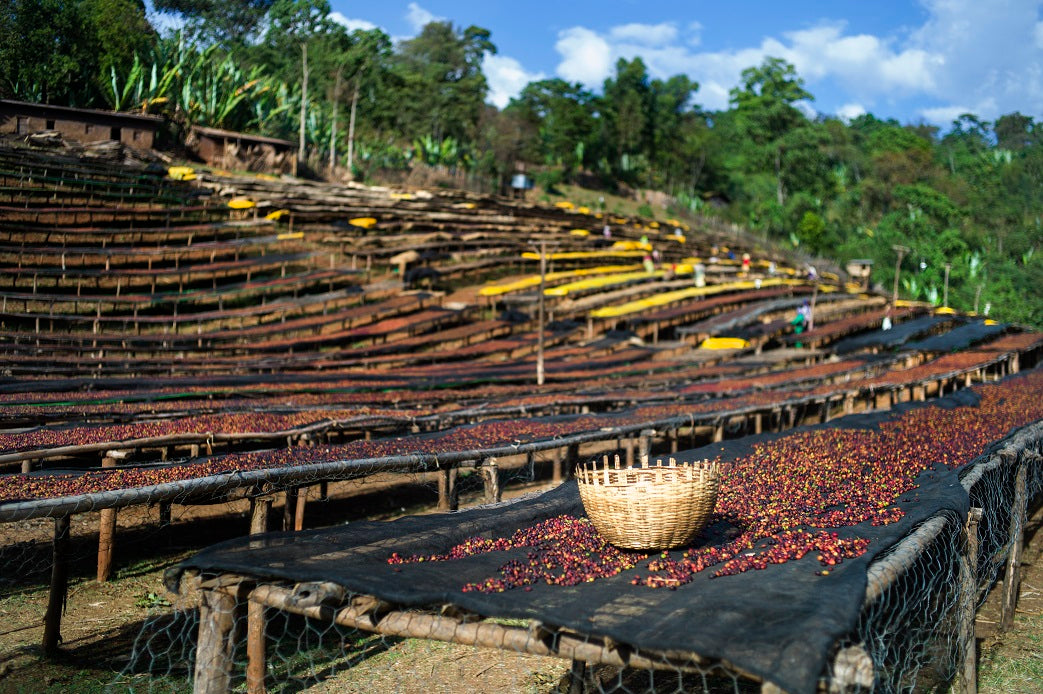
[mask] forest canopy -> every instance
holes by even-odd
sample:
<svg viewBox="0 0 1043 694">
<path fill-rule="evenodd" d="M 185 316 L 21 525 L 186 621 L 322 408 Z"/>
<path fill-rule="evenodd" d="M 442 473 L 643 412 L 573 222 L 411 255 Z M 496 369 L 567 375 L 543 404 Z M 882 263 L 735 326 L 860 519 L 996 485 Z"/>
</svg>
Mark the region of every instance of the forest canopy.
<svg viewBox="0 0 1043 694">
<path fill-rule="evenodd" d="M 941 304 L 948 265 L 950 305 L 959 310 L 989 310 L 992 317 L 1043 327 L 1043 124 L 1017 111 L 988 122 L 968 112 L 946 130 L 863 115 L 848 121 L 810 114 L 814 97 L 792 64 L 776 57 L 748 67 L 732 90 L 728 109 L 713 112 L 699 106 L 699 84 L 687 75 L 653 78 L 641 58 L 619 60 L 612 75 L 596 90 L 555 78 L 530 83 L 502 110 L 488 104 L 483 58 L 496 52 L 494 36 L 481 27 L 433 21 L 412 38 L 396 42 L 380 30 L 350 30 L 332 20 L 327 0 L 155 0 L 154 7 L 184 19 L 183 30 L 165 35 L 150 26 L 142 0 L 10 0 L 0 7 L 0 97 L 72 106 L 164 114 L 181 127 L 199 124 L 292 139 L 315 171 L 340 168 L 365 181 L 422 165 L 466 172 L 501 186 L 520 168 L 532 173 L 546 190 L 562 183 L 664 191 L 689 211 L 719 216 L 776 242 L 844 262 L 858 257 L 874 260 L 873 281 L 891 287 L 897 243 L 910 247 L 901 270 L 901 297 Z"/>
</svg>

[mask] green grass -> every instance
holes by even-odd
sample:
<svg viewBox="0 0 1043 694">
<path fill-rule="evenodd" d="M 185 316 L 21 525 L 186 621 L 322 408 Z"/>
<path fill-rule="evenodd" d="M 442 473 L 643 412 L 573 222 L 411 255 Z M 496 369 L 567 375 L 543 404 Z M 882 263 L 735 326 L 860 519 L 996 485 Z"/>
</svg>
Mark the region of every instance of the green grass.
<svg viewBox="0 0 1043 694">
<path fill-rule="evenodd" d="M 1017 693 L 1032 694 L 1043 691 L 1043 615 L 1023 615 L 1018 615 L 1018 622 L 1015 629 L 1004 637 L 1004 642 L 999 646 L 991 650 L 979 663 L 979 691 L 984 694 Z"/>
</svg>

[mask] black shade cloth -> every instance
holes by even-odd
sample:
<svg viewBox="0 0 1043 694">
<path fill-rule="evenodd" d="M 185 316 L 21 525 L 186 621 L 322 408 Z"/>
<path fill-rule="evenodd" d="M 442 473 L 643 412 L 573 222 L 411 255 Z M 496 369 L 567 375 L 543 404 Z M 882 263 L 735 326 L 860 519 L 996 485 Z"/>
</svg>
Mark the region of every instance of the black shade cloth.
<svg viewBox="0 0 1043 694">
<path fill-rule="evenodd" d="M 862 334 L 838 341 L 832 348 L 835 353 L 844 354 L 872 347 L 879 347 L 889 349 L 895 348 L 914 338 L 929 332 L 940 324 L 951 321 L 951 317 L 939 316 L 924 316 L 911 320 L 896 324 L 889 330 L 879 330 Z"/>
<path fill-rule="evenodd" d="M 906 349 L 924 352 L 951 352 L 961 350 L 971 345 L 1002 333 L 1008 329 L 1010 325 L 1000 323 L 990 325 L 981 320 L 971 320 L 965 324 L 944 333 L 927 338 L 923 340 L 906 345 Z"/>
<path fill-rule="evenodd" d="M 863 537 L 872 541 L 866 554 L 831 568 L 829 576 L 816 575 L 820 566 L 812 553 L 803 559 L 737 575 L 712 578 L 713 567 L 695 575 L 693 581 L 675 590 L 630 585 L 633 576 L 648 574 L 645 561 L 617 576 L 569 587 L 537 584 L 529 592 L 518 588 L 499 593 L 461 592 L 464 584 L 499 576 L 498 568 L 511 559 L 524 557 L 526 549 L 487 553 L 457 560 L 389 566 L 387 559 L 394 551 L 403 556 L 441 554 L 470 537 L 508 537 L 515 531 L 562 514 L 584 515 L 575 481 L 543 494 L 514 502 L 453 513 L 405 518 L 390 522 L 367 522 L 297 533 L 277 533 L 235 540 L 207 549 L 178 566 L 168 574 L 170 586 L 186 568 L 243 574 L 261 579 L 296 581 L 332 581 L 352 591 L 373 595 L 406 608 L 450 603 L 486 616 L 532 619 L 647 650 L 676 650 L 724 660 L 793 692 L 814 692 L 835 642 L 854 629 L 865 595 L 867 567 L 873 558 L 890 547 L 925 520 L 945 510 L 966 515 L 968 499 L 954 472 L 942 467 L 921 474 L 918 489 L 899 500 L 906 515 L 896 524 L 874 527 L 868 523 L 839 530 L 841 537 Z M 719 455 L 724 461 L 748 455 L 755 443 L 776 439 L 787 434 L 767 434 L 724 442 L 677 454 L 678 459 L 700 459 Z M 892 415 L 876 413 L 843 418 L 820 426 L 834 428 L 873 428 Z M 719 521 L 704 532 L 703 544 L 722 539 L 735 529 Z M 974 404 L 974 398 L 961 392 L 947 406 Z"/>
</svg>

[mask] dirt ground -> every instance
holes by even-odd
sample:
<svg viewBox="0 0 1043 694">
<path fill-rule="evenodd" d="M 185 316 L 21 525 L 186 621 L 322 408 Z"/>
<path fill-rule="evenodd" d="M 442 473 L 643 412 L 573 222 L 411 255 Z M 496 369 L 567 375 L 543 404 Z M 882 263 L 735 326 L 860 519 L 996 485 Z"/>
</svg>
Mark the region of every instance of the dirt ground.
<svg viewBox="0 0 1043 694">
<path fill-rule="evenodd" d="M 205 544 L 240 534 L 248 519 L 248 501 L 222 507 L 189 507 L 175 517 L 173 528 L 159 529 L 156 509 L 140 509 L 137 519 L 122 513 L 121 556 L 113 581 L 99 585 L 93 577 L 97 517 L 84 513 L 74 527 L 74 546 L 80 547 L 62 628 L 62 655 L 54 660 L 42 659 L 39 649 L 47 592 L 39 580 L 0 590 L 0 694 L 14 693 L 103 692 L 121 676 L 142 626 L 149 616 L 171 614 L 174 597 L 166 594 L 161 583 L 163 571 Z M 286 680 L 268 691 L 351 692 L 442 692 L 448 694 L 500 691 L 547 693 L 565 691 L 568 661 L 413 639 L 381 638 L 354 632 L 347 639 L 337 635 L 334 651 L 339 657 L 324 658 L 294 641 L 289 651 L 269 652 L 270 682 L 312 669 L 323 674 L 322 683 Z M 980 647 L 979 690 L 986 693 L 1043 691 L 1043 531 L 1043 510 L 1036 509 L 1028 528 L 1022 588 L 1013 630 L 1002 634 L 997 631 L 998 605 L 996 590 L 978 615 L 978 631 Z M 123 676 L 117 691 L 191 691 L 186 672 L 167 679 L 136 675 Z M 421 505 L 367 510 L 382 518 L 423 511 L 430 501 Z M 317 524 L 343 513 L 344 501 L 313 509 Z M 547 484 L 529 484 L 510 489 L 508 497 L 544 488 Z M 21 529 L 39 534 L 49 530 L 48 524 Z M 356 514 L 364 511 L 358 496 L 350 502 Z M 479 502 L 474 494 L 461 500 L 463 505 Z"/>
</svg>

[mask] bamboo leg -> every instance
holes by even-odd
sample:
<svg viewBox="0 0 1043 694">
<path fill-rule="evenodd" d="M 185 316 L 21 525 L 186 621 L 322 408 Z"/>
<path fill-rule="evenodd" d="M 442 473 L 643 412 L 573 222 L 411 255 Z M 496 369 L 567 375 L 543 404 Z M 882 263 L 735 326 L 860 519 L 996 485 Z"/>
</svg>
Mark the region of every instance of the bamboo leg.
<svg viewBox="0 0 1043 694">
<path fill-rule="evenodd" d="M 57 655 L 58 645 L 62 640 L 60 634 L 60 625 L 67 598 L 68 588 L 68 553 L 71 518 L 68 514 L 55 519 L 52 555 L 52 572 L 44 628 L 42 648 L 46 656 Z"/>
<path fill-rule="evenodd" d="M 554 458 L 552 468 L 552 482 L 555 484 L 560 484 L 563 477 L 563 470 L 564 456 L 561 447 L 554 450 Z"/>
<path fill-rule="evenodd" d="M 111 577 L 114 542 L 116 531 L 117 510 L 113 508 L 100 510 L 99 537 L 96 579 L 98 583 L 105 583 Z M 117 466 L 117 458 L 111 455 L 106 455 L 102 461 L 102 468 L 111 468 Z"/>
</svg>

